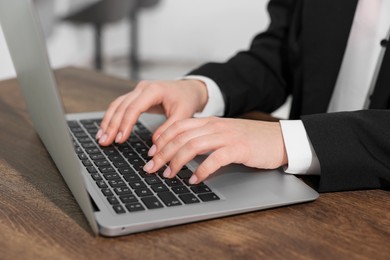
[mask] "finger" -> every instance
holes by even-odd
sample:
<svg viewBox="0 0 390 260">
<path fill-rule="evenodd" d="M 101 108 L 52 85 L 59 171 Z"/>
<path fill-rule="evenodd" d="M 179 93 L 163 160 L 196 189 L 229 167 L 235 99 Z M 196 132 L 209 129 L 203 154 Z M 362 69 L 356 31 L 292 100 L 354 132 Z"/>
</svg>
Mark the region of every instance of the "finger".
<svg viewBox="0 0 390 260">
<path fill-rule="evenodd" d="M 185 131 L 191 129 L 191 127 L 196 131 L 196 119 L 189 119 L 174 123 L 169 129 L 172 130 L 165 133 L 165 131 L 157 141 L 161 144 L 154 144 L 151 148 L 148 153 L 149 156 L 154 156 L 152 160 L 151 160 L 145 165 L 144 170 L 150 173 L 155 172 L 158 170 L 173 156 L 174 152 L 192 136 L 197 136 L 199 135 L 192 132 L 187 132 L 185 135 Z M 172 143 L 171 147 L 165 148 L 165 151 L 160 152 L 157 154 L 155 153 L 165 147 L 166 144 L 175 137 L 179 136 L 176 142 Z M 162 148 L 158 149 L 157 145 Z M 178 135 L 183 134 L 180 136 Z M 176 147 L 178 148 L 171 148 Z"/>
<path fill-rule="evenodd" d="M 153 91 L 152 94 L 147 91 L 143 91 L 140 96 L 136 98 L 132 104 L 127 107 L 118 130 L 122 135 L 119 139 L 117 135 L 116 143 L 120 143 L 125 142 L 129 137 L 134 126 L 142 113 L 149 111 L 155 107 L 161 104 L 162 100 L 162 96 L 161 92 Z"/>
<path fill-rule="evenodd" d="M 134 90 L 126 94 L 119 97 L 112 102 L 109 106 L 104 116 L 100 125 L 100 128 L 96 136 L 98 140 L 103 137 L 107 130 L 114 116 L 118 111 L 119 108 L 125 106 L 137 97 L 144 87 L 147 86 L 148 82 L 146 81 L 141 81 L 135 88 Z"/>
<path fill-rule="evenodd" d="M 189 111 L 186 111 L 182 109 L 177 109 L 172 115 L 168 116 L 167 120 L 157 129 L 153 135 L 153 142 L 157 142 L 156 141 L 160 136 L 163 133 L 172 125 L 176 122 L 179 121 L 186 119 L 191 118 L 193 114 Z"/>
<path fill-rule="evenodd" d="M 100 139 L 102 135 L 103 135 L 109 124 L 115 112 L 120 105 L 123 101 L 128 95 L 127 94 L 125 95 L 120 96 L 113 101 L 109 106 L 103 117 L 102 121 L 99 127 L 99 130 L 96 136 L 96 139 Z"/>
<path fill-rule="evenodd" d="M 203 181 L 209 176 L 213 173 L 215 172 L 222 167 L 232 163 L 235 162 L 234 157 L 235 150 L 230 147 L 224 147 L 215 151 L 208 156 L 199 166 L 191 177 L 189 181 L 190 184 L 197 184 Z"/>
<path fill-rule="evenodd" d="M 209 134 L 210 129 L 203 127 L 184 132 L 175 138 L 165 146 L 153 157 L 153 167 L 150 172 L 156 171 L 168 162 L 171 161 L 169 169 L 166 170 L 164 177 L 173 177 L 189 160 L 193 159 L 196 155 L 204 153 L 211 150 L 215 149 L 221 145 L 223 145 L 223 143 L 220 136 Z"/>
<path fill-rule="evenodd" d="M 216 134 L 211 134 L 209 135 L 199 136 L 199 137 L 192 139 L 183 146 L 174 156 L 171 160 L 167 169 L 165 173 L 164 177 L 171 178 L 175 176 L 186 164 L 197 156 L 208 152 L 213 151 L 220 149 L 226 144 L 226 140 L 220 135 Z"/>
<path fill-rule="evenodd" d="M 170 142 L 175 138 L 181 134 L 187 131 L 191 131 L 191 130 L 200 128 L 206 124 L 207 123 L 207 119 L 186 119 L 178 121 L 177 121 L 172 124 L 163 132 L 162 133 L 154 143 L 157 149 L 156 151 L 163 148 L 164 146 Z M 201 131 L 205 132 L 204 130 Z"/>
<path fill-rule="evenodd" d="M 114 140 L 119 143 L 121 143 L 128 139 L 129 136 L 134 125 L 137 121 L 142 113 L 147 111 L 151 107 L 161 103 L 162 94 L 159 88 L 150 86 L 143 89 L 141 93 L 130 103 L 125 103 L 124 105 L 117 109 L 117 111 L 113 117 L 108 128 L 106 132 L 107 137 L 104 142 L 99 143 L 103 145 L 107 145 L 111 144 Z"/>
<path fill-rule="evenodd" d="M 99 140 L 99 144 L 102 145 L 110 145 L 118 135 L 118 130 L 127 108 L 130 104 L 132 104 L 137 97 L 138 93 L 132 93 L 126 97 L 117 107 L 115 111 L 113 113 L 109 122 L 105 128 L 103 134 L 103 135 Z"/>
</svg>

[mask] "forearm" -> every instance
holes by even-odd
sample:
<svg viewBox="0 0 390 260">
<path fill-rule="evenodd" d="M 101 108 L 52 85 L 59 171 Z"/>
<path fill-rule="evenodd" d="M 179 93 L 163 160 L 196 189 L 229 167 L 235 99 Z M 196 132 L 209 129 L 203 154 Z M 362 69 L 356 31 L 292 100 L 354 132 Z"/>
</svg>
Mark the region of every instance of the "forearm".
<svg viewBox="0 0 390 260">
<path fill-rule="evenodd" d="M 389 158 L 390 150 L 390 131 L 390 110 L 366 110 L 368 111 L 347 112 L 324 114 L 319 114 L 301 117 L 308 135 L 318 156 L 321 166 L 321 177 L 319 185 L 319 190 L 323 192 L 332 191 L 365 189 L 384 188 L 390 188 L 390 162 Z"/>
</svg>

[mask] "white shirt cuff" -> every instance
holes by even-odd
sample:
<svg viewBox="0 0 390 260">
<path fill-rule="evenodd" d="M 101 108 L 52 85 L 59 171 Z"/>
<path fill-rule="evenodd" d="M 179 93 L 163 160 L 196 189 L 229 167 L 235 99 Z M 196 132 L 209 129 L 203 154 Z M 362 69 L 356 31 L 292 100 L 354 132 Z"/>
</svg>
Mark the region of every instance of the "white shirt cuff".
<svg viewBox="0 0 390 260">
<path fill-rule="evenodd" d="M 191 79 L 198 80 L 202 81 L 206 85 L 208 93 L 208 100 L 206 105 L 202 112 L 196 113 L 195 112 L 194 117 L 201 118 L 201 117 L 218 116 L 223 116 L 224 114 L 225 108 L 225 104 L 222 93 L 217 84 L 211 79 L 207 77 L 194 75 L 191 75 L 183 77 L 180 79 Z"/>
<path fill-rule="evenodd" d="M 288 165 L 284 169 L 285 173 L 298 174 L 305 174 L 320 175 L 320 166 L 319 161 L 305 130 L 304 126 L 301 120 L 280 120 L 281 127 L 287 154 L 288 158 Z"/>
</svg>

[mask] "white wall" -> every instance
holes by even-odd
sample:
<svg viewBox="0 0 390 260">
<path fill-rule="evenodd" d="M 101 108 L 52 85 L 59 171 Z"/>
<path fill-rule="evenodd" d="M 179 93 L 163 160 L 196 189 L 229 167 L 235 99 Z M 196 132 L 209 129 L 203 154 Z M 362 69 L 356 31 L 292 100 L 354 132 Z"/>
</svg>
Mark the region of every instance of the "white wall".
<svg viewBox="0 0 390 260">
<path fill-rule="evenodd" d="M 265 9 L 267 0 L 174 0 L 162 0 L 159 6 L 150 10 L 145 10 L 141 15 L 140 20 L 141 42 L 140 46 L 141 58 L 148 60 L 167 60 L 182 61 L 191 60 L 201 62 L 211 60 L 224 60 L 239 50 L 247 48 L 254 35 L 265 28 L 268 23 L 268 17 Z M 77 28 L 68 24 L 57 24 L 54 31 L 48 39 L 49 51 L 53 67 L 60 67 L 68 65 L 85 66 L 89 64 L 92 56 L 92 31 L 89 27 Z M 109 57 L 126 55 L 128 47 L 128 24 L 124 21 L 107 28 L 104 41 L 105 55 Z M 14 70 L 1 31 L 0 32 L 0 79 L 14 76 Z M 71 7 L 69 0 L 56 0 L 56 14 L 65 14 Z"/>
</svg>

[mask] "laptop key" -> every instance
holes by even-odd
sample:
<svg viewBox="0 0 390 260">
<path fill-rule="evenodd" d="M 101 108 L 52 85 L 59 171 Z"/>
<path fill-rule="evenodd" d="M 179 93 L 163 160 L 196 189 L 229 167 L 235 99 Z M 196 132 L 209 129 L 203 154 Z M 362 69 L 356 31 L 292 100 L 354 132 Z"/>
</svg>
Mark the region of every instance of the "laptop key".
<svg viewBox="0 0 390 260">
<path fill-rule="evenodd" d="M 82 148 L 80 147 L 75 147 L 76 154 L 78 155 L 84 153 Z"/>
<path fill-rule="evenodd" d="M 100 167 L 103 166 L 110 166 L 110 163 L 106 160 L 97 160 L 93 162 L 97 165 L 96 166 Z"/>
<path fill-rule="evenodd" d="M 79 123 L 75 120 L 71 120 L 67 121 L 67 123 L 70 128 L 75 127 L 79 127 Z"/>
<path fill-rule="evenodd" d="M 211 191 L 211 190 L 208 186 L 204 185 L 200 185 L 198 186 L 192 186 L 191 189 L 193 192 L 198 194 L 201 193 L 210 193 Z"/>
<path fill-rule="evenodd" d="M 123 195 L 119 196 L 120 200 L 125 204 L 128 204 L 138 202 L 138 198 L 134 195 L 130 194 L 126 195 Z"/>
<path fill-rule="evenodd" d="M 96 183 L 99 187 L 100 188 L 108 188 L 108 186 L 104 180 L 99 180 L 101 181 L 97 181 Z"/>
<path fill-rule="evenodd" d="M 87 167 L 92 166 L 92 162 L 89 160 L 84 160 L 82 161 L 83 165 Z"/>
<path fill-rule="evenodd" d="M 95 137 L 98 131 L 98 129 L 87 129 L 87 132 L 93 137 Z"/>
<path fill-rule="evenodd" d="M 92 154 L 91 153 L 90 157 L 93 161 L 98 160 L 106 159 L 104 158 L 106 157 L 102 154 L 96 153 Z"/>
<path fill-rule="evenodd" d="M 172 187 L 172 191 L 176 193 L 177 194 L 189 193 L 190 192 L 188 188 L 184 186 L 174 186 L 176 187 Z"/>
<path fill-rule="evenodd" d="M 114 211 L 118 214 L 121 214 L 126 213 L 125 208 L 124 210 L 123 206 L 119 205 L 114 205 L 113 207 Z"/>
<path fill-rule="evenodd" d="M 107 197 L 108 196 L 113 196 L 113 194 L 111 190 L 112 189 L 106 188 L 102 189 L 101 188 L 102 193 Z"/>
<path fill-rule="evenodd" d="M 81 137 L 77 139 L 79 140 L 78 141 L 81 143 L 89 143 L 93 141 L 88 137 Z"/>
<path fill-rule="evenodd" d="M 99 167 L 99 171 L 102 173 L 106 173 L 115 172 L 115 169 L 113 167 L 109 166 L 104 166 L 106 167 Z"/>
<path fill-rule="evenodd" d="M 89 136 L 84 132 L 78 132 L 80 133 L 76 133 L 73 135 L 77 138 L 84 138 Z"/>
<path fill-rule="evenodd" d="M 133 203 L 131 204 L 127 204 L 125 205 L 129 212 L 131 212 L 142 211 L 146 209 L 141 205 L 143 204 L 137 203 Z"/>
<path fill-rule="evenodd" d="M 130 166 L 127 162 L 123 161 L 116 161 L 113 163 L 116 168 L 125 168 Z"/>
<path fill-rule="evenodd" d="M 93 166 L 88 166 L 90 167 L 86 167 L 87 171 L 91 174 L 93 173 L 97 173 L 97 171 L 95 167 Z"/>
<path fill-rule="evenodd" d="M 152 191 L 148 188 L 141 188 L 143 189 L 139 189 L 135 190 L 135 193 L 140 197 L 152 196 L 153 195 Z"/>
<path fill-rule="evenodd" d="M 123 155 L 129 160 L 133 160 L 131 159 L 139 158 L 139 155 L 133 151 L 129 151 L 131 152 L 123 153 Z"/>
<path fill-rule="evenodd" d="M 141 181 L 137 181 L 133 182 L 129 182 L 129 185 L 132 186 L 130 187 L 134 189 L 138 189 L 145 188 L 146 187 L 145 183 L 144 183 Z"/>
<path fill-rule="evenodd" d="M 114 192 L 118 195 L 128 195 L 132 194 L 132 192 L 130 188 L 125 186 L 121 187 L 114 188 Z"/>
<path fill-rule="evenodd" d="M 130 162 L 135 169 L 143 169 L 143 168 L 145 164 L 145 162 L 140 158 L 135 158 L 131 160 L 130 161 Z"/>
<path fill-rule="evenodd" d="M 88 142 L 90 143 L 83 143 L 81 144 L 84 149 L 93 148 L 97 147 L 96 146 L 96 144 L 92 142 Z"/>
<path fill-rule="evenodd" d="M 154 191 L 158 193 L 169 191 L 169 189 L 162 183 L 158 184 L 156 184 L 151 186 L 151 187 L 153 190 Z"/>
<path fill-rule="evenodd" d="M 177 178 L 174 178 L 170 179 L 166 179 L 165 181 L 168 186 L 172 187 L 177 186 L 181 186 L 182 184 L 182 182 Z"/>
<path fill-rule="evenodd" d="M 112 154 L 114 155 L 109 155 L 108 157 L 111 162 L 124 161 L 122 156 L 118 154 Z"/>
<path fill-rule="evenodd" d="M 111 147 L 104 147 L 102 148 L 101 148 L 103 152 L 107 155 L 111 155 L 118 154 L 118 153 L 115 148 Z"/>
<path fill-rule="evenodd" d="M 92 173 L 91 176 L 95 181 L 102 180 L 102 178 L 100 174 L 96 172 L 97 173 Z"/>
<path fill-rule="evenodd" d="M 159 177 L 155 176 L 150 176 L 145 178 L 146 183 L 148 183 L 150 185 L 161 183 L 161 179 L 160 181 Z"/>
<path fill-rule="evenodd" d="M 144 153 L 148 153 L 148 150 L 150 150 L 146 147 L 142 147 L 134 149 L 140 154 Z"/>
<path fill-rule="evenodd" d="M 110 180 L 109 183 L 110 186 L 114 188 L 119 187 L 126 187 L 126 183 L 124 181 L 120 180 Z"/>
<path fill-rule="evenodd" d="M 152 174 L 146 172 L 142 169 L 138 169 L 138 171 L 137 171 L 139 175 L 143 178 L 147 178 L 153 176 L 153 172 Z"/>
<path fill-rule="evenodd" d="M 131 142 L 132 147 L 137 150 L 137 149 L 148 148 L 142 143 L 144 142 Z"/>
<path fill-rule="evenodd" d="M 77 127 L 70 127 L 70 129 L 73 133 L 77 133 L 84 132 L 84 131 L 81 127 L 75 126 Z"/>
<path fill-rule="evenodd" d="M 193 174 L 191 170 L 187 169 L 183 170 L 181 170 L 177 175 L 182 179 L 189 179 L 192 175 Z"/>
<path fill-rule="evenodd" d="M 119 174 L 115 173 L 107 173 L 103 174 L 103 175 L 106 180 L 109 180 L 120 179 L 120 178 Z"/>
<path fill-rule="evenodd" d="M 133 173 L 131 174 L 129 174 L 123 175 L 123 179 L 125 179 L 125 181 L 129 182 L 140 181 L 141 179 L 137 174 Z"/>
<path fill-rule="evenodd" d="M 152 197 L 146 197 L 141 199 L 144 204 L 145 204 L 148 209 L 153 209 L 162 208 L 164 207 L 162 203 L 155 197 L 154 196 Z"/>
<path fill-rule="evenodd" d="M 146 153 L 142 153 L 140 154 L 141 158 L 142 158 L 146 161 L 148 161 L 152 158 Z"/>
<path fill-rule="evenodd" d="M 182 204 L 176 197 L 173 193 L 169 192 L 158 193 L 159 198 L 163 201 L 165 205 L 169 207 L 174 206 L 182 205 Z"/>
<path fill-rule="evenodd" d="M 86 149 L 86 152 L 91 155 L 92 154 L 101 154 L 100 150 L 97 148 L 90 148 Z"/>
<path fill-rule="evenodd" d="M 84 125 L 94 124 L 94 119 L 84 119 L 80 120 L 80 123 Z"/>
<path fill-rule="evenodd" d="M 210 201 L 218 200 L 220 199 L 216 194 L 212 193 L 204 193 L 206 194 L 202 194 L 198 195 L 201 200 L 205 202 Z"/>
<path fill-rule="evenodd" d="M 190 193 L 186 194 L 183 194 L 179 195 L 179 198 L 186 204 L 200 203 L 200 200 L 194 195 Z"/>
<path fill-rule="evenodd" d="M 83 124 L 84 127 L 88 130 L 89 129 L 93 129 L 94 131 L 97 127 L 92 123 L 88 124 Z"/>
<path fill-rule="evenodd" d="M 130 174 L 134 174 L 135 172 L 132 168 L 128 167 L 124 167 L 126 168 L 122 168 L 118 169 L 121 174 L 125 175 Z"/>
<path fill-rule="evenodd" d="M 107 198 L 107 199 L 111 205 L 115 205 L 120 204 L 120 203 L 116 197 L 112 196 L 108 197 Z"/>
<path fill-rule="evenodd" d="M 123 175 L 123 178 L 128 182 L 132 182 L 139 181 L 142 179 L 139 176 L 134 173 L 126 175 Z"/>
<path fill-rule="evenodd" d="M 88 158 L 88 156 L 84 153 L 79 153 L 78 156 L 80 160 L 87 160 Z"/>
<path fill-rule="evenodd" d="M 132 148 L 126 143 L 122 143 L 124 144 L 118 144 L 117 146 L 120 151 L 125 150 L 129 149 L 127 148 Z"/>
</svg>

